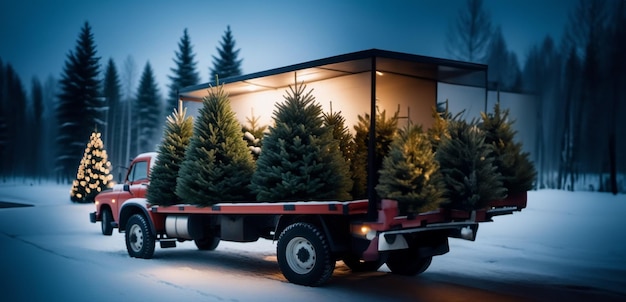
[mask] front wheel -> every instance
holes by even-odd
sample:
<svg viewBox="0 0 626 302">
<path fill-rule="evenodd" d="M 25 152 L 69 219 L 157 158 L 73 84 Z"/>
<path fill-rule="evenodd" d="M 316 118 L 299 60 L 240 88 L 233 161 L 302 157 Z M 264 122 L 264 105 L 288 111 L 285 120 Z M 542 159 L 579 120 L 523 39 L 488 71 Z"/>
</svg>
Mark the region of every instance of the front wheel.
<svg viewBox="0 0 626 302">
<path fill-rule="evenodd" d="M 140 214 L 135 214 L 130 217 L 126 226 L 125 240 L 128 254 L 132 257 L 148 259 L 152 258 L 155 248 L 155 239 L 150 230 L 148 222 L 144 216 Z"/>
<path fill-rule="evenodd" d="M 328 243 L 322 232 L 314 225 L 307 223 L 296 223 L 287 227 L 281 234 L 278 240 L 277 249 L 277 257 L 279 266 L 286 279 L 292 283 L 308 286 L 318 286 L 326 282 L 332 275 L 335 265 Z"/>
<path fill-rule="evenodd" d="M 108 236 L 112 235 L 113 227 L 111 223 L 113 222 L 112 214 L 110 209 L 109 208 L 105 208 L 101 210 L 103 211 L 102 212 L 101 231 L 103 235 L 107 235 Z"/>
</svg>

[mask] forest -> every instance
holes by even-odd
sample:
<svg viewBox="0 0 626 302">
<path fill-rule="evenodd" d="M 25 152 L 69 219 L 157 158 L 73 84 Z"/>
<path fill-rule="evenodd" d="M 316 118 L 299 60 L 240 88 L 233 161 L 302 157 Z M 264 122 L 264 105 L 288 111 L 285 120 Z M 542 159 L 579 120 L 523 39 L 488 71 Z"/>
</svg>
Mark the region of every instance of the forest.
<svg viewBox="0 0 626 302">
<path fill-rule="evenodd" d="M 468 0 L 464 9 L 460 10 L 448 29 L 446 40 L 447 58 L 488 65 L 489 90 L 531 95 L 534 102 L 536 130 L 531 157 L 538 172 L 535 188 L 576 189 L 622 193 L 626 192 L 626 118 L 626 93 L 626 59 L 626 2 L 614 0 L 579 0 L 563 26 L 563 37 L 558 41 L 549 35 L 535 45 L 529 45 L 521 65 L 518 54 L 508 48 L 500 26 L 492 23 L 490 13 L 480 0 Z M 150 62 L 146 62 L 138 77 L 137 66 L 130 54 L 122 63 L 103 59 L 97 55 L 97 38 L 88 21 L 79 30 L 75 48 L 69 51 L 59 76 L 22 81 L 9 62 L 0 59 L 0 181 L 20 179 L 34 182 L 48 180 L 69 184 L 75 176 L 88 139 L 93 131 L 100 132 L 111 163 L 115 182 L 121 178 L 130 159 L 139 153 L 156 150 L 161 138 L 166 117 L 177 107 L 177 89 L 198 84 L 200 79 L 191 38 L 185 28 L 177 45 L 173 45 L 174 57 L 166 93 L 160 90 Z M 228 26 L 218 44 L 209 73 L 222 79 L 242 74 L 241 64 L 233 33 Z M 581 181 L 588 185 L 583 188 L 578 185 Z"/>
</svg>

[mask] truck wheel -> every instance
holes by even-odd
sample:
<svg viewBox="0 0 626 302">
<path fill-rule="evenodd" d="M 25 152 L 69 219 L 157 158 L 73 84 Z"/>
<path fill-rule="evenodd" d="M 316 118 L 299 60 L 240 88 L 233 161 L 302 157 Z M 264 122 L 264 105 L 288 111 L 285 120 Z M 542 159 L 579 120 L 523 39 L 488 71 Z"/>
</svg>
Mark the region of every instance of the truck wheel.
<svg viewBox="0 0 626 302">
<path fill-rule="evenodd" d="M 326 282 L 332 275 L 335 265 L 328 243 L 324 235 L 313 225 L 306 223 L 296 223 L 287 227 L 281 234 L 278 240 L 277 249 L 277 259 L 281 271 L 288 281 L 292 283 L 309 286 L 318 286 Z"/>
<path fill-rule="evenodd" d="M 382 261 L 363 261 L 359 259 L 359 257 L 352 255 L 346 255 L 342 260 L 350 269 L 351 271 L 356 272 L 373 272 L 378 270 L 383 263 Z"/>
<path fill-rule="evenodd" d="M 151 232 L 146 218 L 140 214 L 134 214 L 129 219 L 126 226 L 125 240 L 128 254 L 132 257 L 148 259 L 152 258 L 155 248 L 155 239 Z"/>
<path fill-rule="evenodd" d="M 211 251 L 216 249 L 220 241 L 220 238 L 216 236 L 210 236 L 206 238 L 198 239 L 194 240 L 195 245 L 196 245 L 199 250 L 204 250 Z"/>
<path fill-rule="evenodd" d="M 113 227 L 111 224 L 113 221 L 111 210 L 108 208 L 104 208 L 102 211 L 102 215 L 101 228 L 102 234 L 108 236 L 112 235 Z"/>
<path fill-rule="evenodd" d="M 391 251 L 388 258 L 386 263 L 392 273 L 401 275 L 412 276 L 420 274 L 424 272 L 430 265 L 432 261 L 432 256 L 426 257 L 418 257 L 415 253 L 411 253 L 411 249 L 403 249 L 399 250 Z"/>
</svg>

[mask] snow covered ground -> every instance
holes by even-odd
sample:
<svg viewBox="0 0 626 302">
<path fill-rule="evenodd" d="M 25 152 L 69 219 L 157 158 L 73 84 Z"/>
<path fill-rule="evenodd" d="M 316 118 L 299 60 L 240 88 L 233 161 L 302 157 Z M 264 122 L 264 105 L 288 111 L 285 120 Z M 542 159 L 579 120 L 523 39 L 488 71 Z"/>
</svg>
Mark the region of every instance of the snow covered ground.
<svg viewBox="0 0 626 302">
<path fill-rule="evenodd" d="M 52 299 L 70 301 L 108 301 L 120 299 L 127 301 L 260 301 L 294 300 L 307 301 L 390 300 L 468 300 L 466 293 L 484 288 L 497 294 L 479 292 L 473 299 L 502 300 L 501 292 L 507 297 L 544 300 L 562 299 L 562 296 L 549 296 L 564 291 L 572 297 L 626 299 L 626 195 L 546 190 L 529 192 L 527 208 L 519 213 L 494 218 L 494 222 L 481 224 L 475 242 L 450 239 L 450 253 L 435 258 L 430 268 L 421 276 L 412 278 L 389 275 L 385 265 L 377 273 L 353 274 L 340 262 L 329 284 L 321 288 L 308 288 L 287 283 L 277 268 L 274 243 L 266 240 L 246 244 L 222 242 L 214 252 L 198 252 L 192 242 L 181 243 L 176 249 L 157 249 L 153 260 L 134 259 L 127 256 L 123 236 L 116 231 L 109 237 L 100 235 L 100 225 L 88 223 L 88 215 L 94 208 L 93 204 L 74 204 L 69 201 L 69 186 L 21 183 L 0 184 L 0 201 L 27 204 L 33 207 L 0 208 L 0 286 L 3 301 L 42 301 Z M 447 298 L 440 298 L 441 284 L 446 284 Z"/>
</svg>

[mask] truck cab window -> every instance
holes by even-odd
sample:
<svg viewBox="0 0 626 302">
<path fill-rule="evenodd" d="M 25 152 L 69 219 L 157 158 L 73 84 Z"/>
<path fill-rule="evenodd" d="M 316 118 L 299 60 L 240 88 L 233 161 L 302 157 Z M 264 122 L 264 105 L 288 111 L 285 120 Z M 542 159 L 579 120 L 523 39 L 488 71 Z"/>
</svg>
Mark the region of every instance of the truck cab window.
<svg viewBox="0 0 626 302">
<path fill-rule="evenodd" d="M 135 181 L 148 178 L 147 175 L 148 171 L 147 170 L 147 163 L 146 161 L 142 161 L 140 162 L 136 162 L 133 166 L 131 171 L 129 174 L 128 181 L 131 182 L 135 182 Z"/>
</svg>

